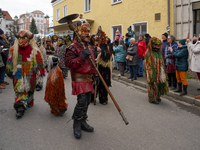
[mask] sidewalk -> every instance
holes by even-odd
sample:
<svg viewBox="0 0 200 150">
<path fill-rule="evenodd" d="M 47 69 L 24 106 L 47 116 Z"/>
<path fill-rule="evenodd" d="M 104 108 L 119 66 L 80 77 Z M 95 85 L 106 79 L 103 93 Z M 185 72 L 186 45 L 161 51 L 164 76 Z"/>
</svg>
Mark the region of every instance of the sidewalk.
<svg viewBox="0 0 200 150">
<path fill-rule="evenodd" d="M 194 79 L 187 79 L 188 84 L 187 95 L 185 96 L 180 96 L 179 93 L 176 93 L 169 89 L 169 93 L 167 95 L 172 97 L 178 100 L 187 102 L 188 103 L 193 104 L 199 106 L 200 106 L 200 99 L 195 99 L 194 97 L 198 95 L 200 95 L 200 91 L 197 91 L 197 88 L 200 88 L 200 82 L 198 80 Z M 145 75 L 145 73 L 143 77 L 138 77 L 137 80 L 131 81 L 130 79 L 126 79 L 131 75 L 126 73 L 125 72 L 124 76 L 118 77 L 119 71 L 115 70 L 113 70 L 112 73 L 112 78 L 116 80 L 120 80 L 140 86 L 144 88 L 147 88 L 147 84 Z"/>
</svg>

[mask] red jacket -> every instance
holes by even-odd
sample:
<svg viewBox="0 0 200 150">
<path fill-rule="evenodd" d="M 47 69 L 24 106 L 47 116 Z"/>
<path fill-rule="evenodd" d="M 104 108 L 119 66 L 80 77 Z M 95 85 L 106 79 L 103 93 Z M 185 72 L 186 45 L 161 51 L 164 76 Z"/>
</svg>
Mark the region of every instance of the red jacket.
<svg viewBox="0 0 200 150">
<path fill-rule="evenodd" d="M 144 56 L 146 52 L 146 48 L 147 50 L 146 45 L 146 43 L 143 39 L 141 42 L 137 41 L 136 43 L 138 43 L 138 53 L 140 59 L 141 57 L 141 60 Z"/>
<path fill-rule="evenodd" d="M 83 48 L 80 44 L 81 43 L 75 42 L 68 48 L 67 49 L 65 61 L 66 66 L 70 68 L 70 72 L 76 72 L 86 74 L 94 74 L 94 76 L 98 76 L 98 75 L 95 69 L 89 59 L 88 57 L 86 60 L 80 55 L 82 54 L 84 49 Z M 82 93 L 86 93 L 91 91 L 93 93 L 94 91 L 93 86 L 93 82 L 72 82 L 72 95 L 78 95 Z M 94 62 L 94 55 L 91 49 L 89 49 L 92 57 Z"/>
</svg>

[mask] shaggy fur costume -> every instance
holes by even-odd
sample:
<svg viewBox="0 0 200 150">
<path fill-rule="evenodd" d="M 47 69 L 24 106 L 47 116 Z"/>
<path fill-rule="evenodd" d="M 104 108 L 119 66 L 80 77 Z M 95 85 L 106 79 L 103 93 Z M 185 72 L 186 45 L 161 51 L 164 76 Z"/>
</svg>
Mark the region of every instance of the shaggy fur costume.
<svg viewBox="0 0 200 150">
<path fill-rule="evenodd" d="M 162 45 L 157 44 L 157 47 L 159 47 L 158 49 L 154 48 L 153 43 L 154 41 L 158 41 L 158 43 L 162 43 L 155 37 L 154 37 L 149 40 L 148 49 L 148 50 L 145 55 L 145 67 L 146 77 L 148 85 L 148 90 L 149 102 L 156 102 L 159 97 L 160 99 L 160 96 L 166 94 L 168 91 L 168 85 L 166 71 L 164 66 L 164 62 L 162 56 L 161 49 Z"/>
<path fill-rule="evenodd" d="M 45 94 L 45 98 L 44 98 L 46 102 L 50 105 L 51 111 L 54 115 L 58 115 L 63 111 L 67 109 L 68 105 L 69 104 L 65 103 L 66 98 L 65 95 L 65 91 L 63 75 L 61 69 L 60 70 L 59 66 L 55 66 L 49 73 L 47 77 L 46 89 Z"/>
</svg>

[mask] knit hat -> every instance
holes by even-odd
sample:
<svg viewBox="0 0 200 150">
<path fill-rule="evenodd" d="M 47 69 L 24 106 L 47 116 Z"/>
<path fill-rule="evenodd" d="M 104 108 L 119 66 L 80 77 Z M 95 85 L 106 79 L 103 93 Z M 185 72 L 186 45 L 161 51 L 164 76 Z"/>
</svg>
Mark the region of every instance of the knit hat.
<svg viewBox="0 0 200 150">
<path fill-rule="evenodd" d="M 0 27 L 0 35 L 3 34 L 4 34 L 4 32 Z"/>
<path fill-rule="evenodd" d="M 167 38 L 168 38 L 168 33 L 164 32 L 166 33 L 162 34 L 163 35 Z"/>
<path fill-rule="evenodd" d="M 129 37 L 131 37 L 135 34 L 134 31 L 133 32 L 130 25 L 128 29 L 127 27 Z"/>
<path fill-rule="evenodd" d="M 182 45 L 186 45 L 186 39 L 182 39 L 178 42 Z"/>
</svg>

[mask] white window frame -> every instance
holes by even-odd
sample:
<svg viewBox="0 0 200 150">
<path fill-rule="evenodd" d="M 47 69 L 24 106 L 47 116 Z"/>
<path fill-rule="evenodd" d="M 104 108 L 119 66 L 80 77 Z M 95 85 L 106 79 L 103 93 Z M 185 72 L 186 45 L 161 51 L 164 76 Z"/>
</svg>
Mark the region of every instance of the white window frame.
<svg viewBox="0 0 200 150">
<path fill-rule="evenodd" d="M 144 21 L 142 22 L 138 22 L 132 23 L 132 30 L 135 31 L 135 25 L 139 25 L 146 24 L 147 28 L 147 31 L 146 31 L 148 34 L 148 21 Z M 140 34 L 141 34 L 141 33 L 140 32 Z M 135 35 L 134 36 L 135 38 Z"/>
<path fill-rule="evenodd" d="M 88 10 L 86 10 L 86 1 L 88 6 L 89 4 L 89 0 L 84 0 L 84 13 L 87 13 L 91 11 L 91 0 L 90 1 L 90 9 Z"/>
<path fill-rule="evenodd" d="M 111 5 L 113 5 L 118 4 L 123 2 L 123 0 L 117 0 L 117 2 L 114 2 L 114 0 L 111 0 Z"/>
<path fill-rule="evenodd" d="M 118 24 L 120 25 L 112 25 L 111 28 L 111 40 L 113 43 L 115 39 L 114 38 L 114 32 L 113 27 L 121 26 L 121 33 L 120 33 L 123 37 L 123 31 L 122 24 Z"/>
<path fill-rule="evenodd" d="M 60 8 L 56 9 L 56 19 L 57 21 L 60 20 Z M 58 16 L 58 9 L 59 11 L 59 19 Z"/>
<path fill-rule="evenodd" d="M 67 8 L 67 5 L 64 5 L 63 8 L 63 17 L 67 16 L 67 9 L 66 10 L 66 15 L 65 12 L 65 6 Z"/>
</svg>

